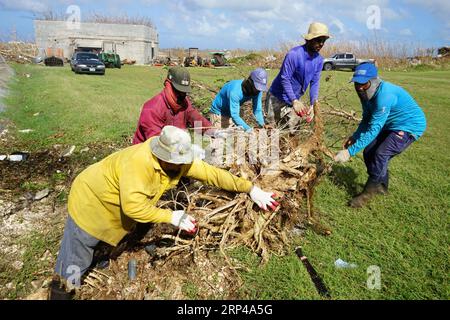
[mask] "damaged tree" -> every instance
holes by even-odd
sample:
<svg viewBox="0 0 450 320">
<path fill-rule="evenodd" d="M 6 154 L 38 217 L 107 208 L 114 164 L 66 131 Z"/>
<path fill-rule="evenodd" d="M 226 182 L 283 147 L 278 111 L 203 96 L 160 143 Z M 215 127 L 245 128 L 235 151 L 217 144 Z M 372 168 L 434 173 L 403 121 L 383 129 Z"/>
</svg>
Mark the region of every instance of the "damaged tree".
<svg viewBox="0 0 450 320">
<path fill-rule="evenodd" d="M 200 286 L 208 286 L 213 297 L 226 291 L 229 298 L 232 291 L 240 286 L 241 280 L 236 270 L 241 268 L 230 255 L 230 249 L 245 246 L 261 257 L 261 263 L 265 263 L 273 255 L 286 255 L 290 249 L 290 240 L 294 226 L 302 228 L 312 227 L 321 234 L 331 234 L 330 230 L 320 225 L 314 211 L 313 202 L 314 189 L 322 177 L 331 169 L 324 159 L 324 156 L 331 156 L 331 152 L 323 145 L 323 126 L 320 108 L 317 104 L 314 108 L 316 117 L 313 128 L 301 130 L 302 134 L 292 135 L 283 132 L 280 136 L 278 150 L 281 160 L 277 166 L 272 166 L 264 161 L 239 162 L 237 156 L 226 164 L 226 169 L 276 193 L 281 205 L 274 211 L 263 211 L 256 206 L 247 194 L 234 194 L 212 187 L 205 186 L 194 182 L 181 184 L 178 188 L 169 192 L 158 203 L 158 207 L 176 210 L 184 209 L 198 221 L 198 232 L 193 236 L 165 224 L 156 224 L 139 244 L 134 246 L 111 263 L 115 277 L 105 276 L 96 271 L 89 273 L 80 293 L 82 298 L 92 297 L 102 292 L 109 297 L 141 299 L 153 294 L 156 289 L 152 291 L 147 288 L 149 283 L 166 283 L 159 291 L 172 291 L 172 298 L 183 297 L 175 286 L 186 282 L 190 274 L 202 273 Z M 137 279 L 130 283 L 126 276 L 127 259 L 132 257 L 140 263 Z M 217 285 L 207 278 L 209 274 L 218 272 L 223 275 L 226 284 Z M 162 274 L 180 277 L 180 282 L 167 282 Z M 218 252 L 222 257 L 222 262 L 212 262 L 211 256 Z M 143 248 L 152 246 L 151 255 L 147 254 Z M 128 283 L 128 289 L 124 289 L 124 283 Z M 255 157 L 247 153 L 248 158 Z"/>
</svg>

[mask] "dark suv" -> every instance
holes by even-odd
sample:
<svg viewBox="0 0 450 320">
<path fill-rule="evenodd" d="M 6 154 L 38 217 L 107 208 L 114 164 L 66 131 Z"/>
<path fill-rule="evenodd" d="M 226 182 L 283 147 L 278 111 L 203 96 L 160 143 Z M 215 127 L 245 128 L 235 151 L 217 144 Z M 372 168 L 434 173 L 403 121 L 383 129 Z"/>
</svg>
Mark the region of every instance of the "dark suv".
<svg viewBox="0 0 450 320">
<path fill-rule="evenodd" d="M 70 62 L 72 71 L 76 73 L 85 73 L 98 74 L 105 75 L 105 66 L 103 62 L 99 60 L 98 55 L 93 53 L 87 52 L 75 52 Z"/>
</svg>

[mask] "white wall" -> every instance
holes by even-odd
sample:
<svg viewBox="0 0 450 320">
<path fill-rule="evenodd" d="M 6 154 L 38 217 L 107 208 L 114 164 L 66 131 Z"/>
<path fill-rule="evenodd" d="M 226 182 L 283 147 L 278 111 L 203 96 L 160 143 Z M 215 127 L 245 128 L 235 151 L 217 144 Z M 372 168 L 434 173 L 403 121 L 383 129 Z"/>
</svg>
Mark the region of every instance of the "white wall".
<svg viewBox="0 0 450 320">
<path fill-rule="evenodd" d="M 115 42 L 118 55 L 123 59 L 136 60 L 136 64 L 145 64 L 150 62 L 151 57 L 151 46 L 155 47 L 155 56 L 157 55 L 159 43 L 157 31 L 147 26 L 138 25 L 116 24 L 81 23 L 79 29 L 70 29 L 72 25 L 68 24 L 64 21 L 52 21 L 34 20 L 36 45 L 40 48 L 62 48 L 64 52 L 64 56 L 69 59 L 77 46 L 103 47 L 103 42 Z"/>
</svg>

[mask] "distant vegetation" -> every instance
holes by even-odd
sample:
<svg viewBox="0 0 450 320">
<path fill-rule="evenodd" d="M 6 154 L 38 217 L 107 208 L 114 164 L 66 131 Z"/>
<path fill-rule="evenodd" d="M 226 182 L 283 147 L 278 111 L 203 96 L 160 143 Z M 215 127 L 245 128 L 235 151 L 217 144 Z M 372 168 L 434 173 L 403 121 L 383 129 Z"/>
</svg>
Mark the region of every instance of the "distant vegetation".
<svg viewBox="0 0 450 320">
<path fill-rule="evenodd" d="M 109 15 L 97 13 L 94 12 L 87 15 L 86 16 L 82 15 L 80 20 L 83 22 L 100 23 L 123 24 L 142 25 L 150 27 L 155 29 L 155 25 L 149 17 L 141 16 L 128 16 L 127 14 L 119 15 Z M 65 21 L 69 16 L 67 13 L 53 10 L 50 10 L 39 14 L 34 17 L 38 20 L 55 21 Z"/>
</svg>

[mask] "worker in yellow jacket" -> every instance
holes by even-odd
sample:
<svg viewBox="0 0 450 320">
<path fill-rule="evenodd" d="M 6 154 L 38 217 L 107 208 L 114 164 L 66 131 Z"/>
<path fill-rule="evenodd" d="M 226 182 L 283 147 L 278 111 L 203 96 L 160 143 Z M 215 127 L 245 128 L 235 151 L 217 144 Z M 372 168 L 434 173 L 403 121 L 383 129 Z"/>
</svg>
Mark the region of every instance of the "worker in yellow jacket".
<svg viewBox="0 0 450 320">
<path fill-rule="evenodd" d="M 132 146 L 112 154 L 101 161 L 90 166 L 77 176 L 71 187 L 68 203 L 69 214 L 55 268 L 55 272 L 73 286 L 79 286 L 81 277 L 90 266 L 93 260 L 94 248 L 102 241 L 114 246 L 132 229 L 136 222 L 147 223 L 169 223 L 181 229 L 192 233 L 196 231 L 196 220 L 182 210 L 173 211 L 156 207 L 157 202 L 165 191 L 176 186 L 181 177 L 189 177 L 229 191 L 249 193 L 252 200 L 265 210 L 269 207 L 273 209 L 279 204 L 273 199 L 273 193 L 265 192 L 247 180 L 210 165 L 195 157 L 190 135 L 183 130 L 172 126 L 165 126 L 159 136 L 153 137 L 143 143 Z"/>
</svg>

